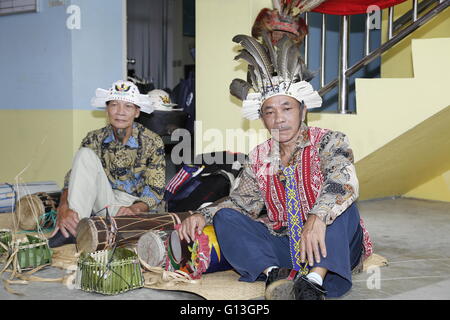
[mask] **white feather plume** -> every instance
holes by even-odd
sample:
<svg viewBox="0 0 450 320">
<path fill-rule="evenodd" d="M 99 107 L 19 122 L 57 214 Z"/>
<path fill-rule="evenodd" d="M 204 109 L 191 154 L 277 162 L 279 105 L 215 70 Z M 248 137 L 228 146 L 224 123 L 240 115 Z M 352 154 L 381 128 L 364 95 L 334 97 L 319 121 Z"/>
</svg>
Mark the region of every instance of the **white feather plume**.
<svg viewBox="0 0 450 320">
<path fill-rule="evenodd" d="M 322 99 L 318 92 L 313 89 L 312 85 L 309 82 L 303 81 L 292 84 L 289 90 L 288 94 L 294 98 L 299 101 L 303 101 L 308 109 L 318 108 L 322 106 Z"/>
<path fill-rule="evenodd" d="M 242 113 L 243 117 L 249 120 L 256 120 L 260 118 L 259 109 L 260 111 L 261 105 L 261 94 L 259 93 L 249 93 L 246 100 L 243 100 L 242 107 Z"/>
</svg>

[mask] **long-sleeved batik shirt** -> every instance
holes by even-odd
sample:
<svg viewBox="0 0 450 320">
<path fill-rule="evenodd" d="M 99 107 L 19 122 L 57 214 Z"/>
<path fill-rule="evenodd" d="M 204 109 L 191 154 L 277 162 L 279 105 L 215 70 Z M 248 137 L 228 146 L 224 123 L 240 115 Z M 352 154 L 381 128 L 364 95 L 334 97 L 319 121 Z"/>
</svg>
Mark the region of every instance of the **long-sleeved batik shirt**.
<svg viewBox="0 0 450 320">
<path fill-rule="evenodd" d="M 301 213 L 304 220 L 310 215 L 315 215 L 329 225 L 357 199 L 359 186 L 355 168 L 353 164 L 353 153 L 349 145 L 348 138 L 342 133 L 320 128 L 310 127 L 303 123 L 299 137 L 296 142 L 296 148 L 292 154 L 288 165 L 296 168 L 296 178 L 299 191 Z M 265 224 L 272 234 L 282 236 L 288 235 L 288 216 L 286 208 L 285 178 L 279 154 L 279 148 L 273 139 L 269 139 L 251 151 L 242 171 L 235 183 L 229 197 L 222 199 L 209 206 L 198 211 L 206 217 L 207 223 L 211 225 L 214 214 L 222 208 L 229 208 L 237 210 L 246 215 Z M 361 220 L 364 236 L 365 256 L 372 254 L 372 246 L 368 233 Z M 264 205 L 267 210 L 267 215 L 260 215 Z"/>
<path fill-rule="evenodd" d="M 138 123 L 134 123 L 131 135 L 125 145 L 116 139 L 111 125 L 105 127 L 88 133 L 81 143 L 81 147 L 86 147 L 92 149 L 99 158 L 101 162 L 112 188 L 122 191 L 139 198 L 139 201 L 146 203 L 150 210 L 154 209 L 161 201 L 163 197 L 165 184 L 165 158 L 164 145 L 160 136 Z M 71 170 L 65 175 L 64 188 L 68 188 Z"/>
</svg>

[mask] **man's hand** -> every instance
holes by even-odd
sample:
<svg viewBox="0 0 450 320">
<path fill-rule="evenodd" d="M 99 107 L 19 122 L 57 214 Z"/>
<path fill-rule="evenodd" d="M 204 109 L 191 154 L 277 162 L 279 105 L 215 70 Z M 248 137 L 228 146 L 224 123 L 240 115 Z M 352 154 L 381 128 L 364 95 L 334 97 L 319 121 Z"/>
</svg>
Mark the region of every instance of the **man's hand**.
<svg viewBox="0 0 450 320">
<path fill-rule="evenodd" d="M 303 264 L 306 257 L 308 261 L 310 266 L 313 266 L 315 260 L 319 264 L 321 255 L 321 253 L 324 258 L 327 255 L 325 242 L 326 224 L 315 215 L 309 215 L 307 220 L 302 231 L 301 238 L 300 248 L 301 260 Z"/>
<path fill-rule="evenodd" d="M 120 207 L 116 214 L 116 216 L 133 215 L 144 212 L 148 212 L 148 206 L 146 203 L 142 202 L 137 202 L 132 205 L 127 207 L 124 206 Z"/>
<path fill-rule="evenodd" d="M 76 237 L 76 232 L 77 226 L 79 222 L 79 218 L 78 213 L 72 210 L 66 205 L 60 205 L 57 210 L 57 216 L 56 227 L 54 231 L 51 236 L 52 237 L 60 230 L 64 237 L 67 238 L 69 237 L 69 233 Z"/>
<path fill-rule="evenodd" d="M 178 233 L 180 237 L 181 240 L 185 239 L 188 243 L 194 240 L 195 238 L 195 233 L 201 234 L 202 231 L 206 224 L 206 220 L 204 216 L 203 215 L 199 213 L 195 213 L 189 217 L 184 220 L 181 224 L 181 226 L 179 230 L 178 228 Z"/>
</svg>

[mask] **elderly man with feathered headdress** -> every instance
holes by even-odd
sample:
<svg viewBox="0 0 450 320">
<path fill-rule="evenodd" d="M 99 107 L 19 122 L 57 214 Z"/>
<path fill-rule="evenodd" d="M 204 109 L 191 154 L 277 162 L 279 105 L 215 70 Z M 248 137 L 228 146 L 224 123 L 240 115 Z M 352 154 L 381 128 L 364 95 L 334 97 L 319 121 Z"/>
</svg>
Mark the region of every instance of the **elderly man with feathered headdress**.
<svg viewBox="0 0 450 320">
<path fill-rule="evenodd" d="M 243 47 L 238 56 L 248 63 L 248 80 L 234 79 L 230 86 L 231 94 L 243 101 L 242 116 L 250 120 L 261 119 L 264 125 L 271 133 L 271 138 L 255 147 L 249 154 L 249 159 L 232 189 L 231 195 L 197 211 L 183 222 L 179 231 L 182 238 L 189 240 L 207 224 L 214 224 L 221 251 L 227 260 L 241 276 L 240 281 L 266 280 L 266 299 L 320 299 L 341 296 L 352 287 L 351 271 L 360 270 L 363 260 L 372 254 L 372 245 L 355 203 L 359 187 L 348 138 L 343 133 L 315 127 L 308 127 L 305 122 L 307 109 L 318 108 L 322 105 L 322 99 L 309 82 L 313 76 L 306 68 L 300 55 L 299 44 L 285 35 L 274 47 L 267 33 L 262 32 L 262 43 L 253 37 L 239 34 L 232 39 Z"/>
</svg>

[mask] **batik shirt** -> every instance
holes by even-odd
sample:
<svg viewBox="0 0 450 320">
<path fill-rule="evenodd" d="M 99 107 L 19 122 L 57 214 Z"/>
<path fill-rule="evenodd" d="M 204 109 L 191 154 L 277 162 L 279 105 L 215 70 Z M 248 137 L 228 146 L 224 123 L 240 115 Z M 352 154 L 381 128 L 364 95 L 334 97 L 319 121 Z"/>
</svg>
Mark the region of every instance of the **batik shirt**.
<svg viewBox="0 0 450 320">
<path fill-rule="evenodd" d="M 301 133 L 296 142 L 296 147 L 290 158 L 289 166 L 295 165 L 296 169 L 295 177 L 299 188 L 301 213 L 304 221 L 310 215 L 315 215 L 328 225 L 330 224 L 357 199 L 359 186 L 353 161 L 353 154 L 346 136 L 342 133 L 314 127 L 308 127 L 303 123 L 301 127 Z M 205 216 L 208 224 L 212 223 L 213 215 L 222 208 L 229 208 L 237 210 L 248 216 L 265 224 L 272 234 L 282 236 L 288 235 L 288 216 L 286 208 L 285 179 L 282 169 L 278 147 L 273 139 L 269 139 L 251 151 L 242 171 L 235 183 L 229 197 L 222 199 L 207 207 L 198 211 Z M 364 244 L 366 257 L 372 253 L 372 246 L 368 233 L 361 219 L 361 224 L 364 234 Z M 260 215 L 264 205 L 267 210 L 267 215 Z"/>
<path fill-rule="evenodd" d="M 160 136 L 138 123 L 134 123 L 132 133 L 127 142 L 123 144 L 115 138 L 111 125 L 89 132 L 86 137 L 82 140 L 81 147 L 86 147 L 92 149 L 99 158 L 101 162 L 112 188 L 118 190 L 122 191 L 139 198 L 139 201 L 146 203 L 151 211 L 161 202 L 163 196 L 165 183 L 165 155 L 163 142 Z M 66 175 L 64 185 L 64 189 L 68 188 L 70 175 L 70 170 Z"/>
</svg>

